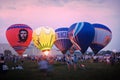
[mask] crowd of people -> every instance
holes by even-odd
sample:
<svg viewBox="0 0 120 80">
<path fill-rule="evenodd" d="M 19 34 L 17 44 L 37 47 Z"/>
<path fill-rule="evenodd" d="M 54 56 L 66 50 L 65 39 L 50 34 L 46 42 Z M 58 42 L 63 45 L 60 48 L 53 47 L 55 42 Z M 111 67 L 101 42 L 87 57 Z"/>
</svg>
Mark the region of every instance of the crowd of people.
<svg viewBox="0 0 120 80">
<path fill-rule="evenodd" d="M 5 74 L 10 70 L 23 70 L 23 68 L 22 63 L 23 65 L 23 60 L 18 57 L 14 55 L 12 56 L 8 56 L 0 55 L 0 74 L 3 73 L 1 74 Z M 14 65 L 11 66 L 11 67 L 6 63 L 9 61 L 11 61 Z M 18 63 L 16 63 L 20 60 L 21 60 L 19 65 Z"/>
<path fill-rule="evenodd" d="M 38 66 L 38 70 L 44 75 L 42 76 L 47 76 L 48 74 L 53 72 L 54 70 L 54 66 L 55 62 L 60 62 L 62 64 L 64 63 L 67 67 L 68 71 L 74 70 L 74 71 L 78 70 L 78 68 L 85 70 L 87 69 L 87 66 L 84 64 L 80 62 L 89 60 L 91 62 L 104 62 L 108 64 L 114 65 L 117 61 L 118 62 L 120 63 L 120 55 L 117 55 L 113 53 L 113 54 L 108 55 L 110 56 L 96 55 L 93 56 L 89 55 L 81 55 L 83 56 L 79 55 L 81 56 L 74 54 L 66 54 L 62 56 L 48 56 L 44 55 L 38 56 L 29 56 L 24 58 L 24 57 L 14 56 L 16 55 L 8 56 L 0 55 L 0 73 L 6 73 L 10 70 L 24 70 L 24 60 L 30 60 L 37 62 Z M 10 67 L 6 64 L 6 61 L 12 61 L 14 65 Z M 17 62 L 19 61 L 20 63 L 18 64 Z"/>
<path fill-rule="evenodd" d="M 3 74 L 7 72 L 8 71 L 8 67 L 5 62 L 4 60 L 4 56 L 1 56 L 0 59 L 0 73 L 4 73 Z"/>
</svg>

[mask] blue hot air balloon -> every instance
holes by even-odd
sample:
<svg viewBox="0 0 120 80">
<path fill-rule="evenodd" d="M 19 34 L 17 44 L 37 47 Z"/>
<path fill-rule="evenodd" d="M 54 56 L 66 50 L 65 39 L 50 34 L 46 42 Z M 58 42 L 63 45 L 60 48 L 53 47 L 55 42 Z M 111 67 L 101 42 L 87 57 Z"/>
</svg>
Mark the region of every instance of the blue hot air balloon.
<svg viewBox="0 0 120 80">
<path fill-rule="evenodd" d="M 94 53 L 95 54 L 96 54 L 102 49 L 111 41 L 112 37 L 112 33 L 110 29 L 106 26 L 105 25 L 96 23 L 97 24 L 93 24 L 93 26 L 95 29 L 95 36 L 93 41 L 91 45 L 90 46 Z"/>
<path fill-rule="evenodd" d="M 79 23 L 75 23 L 71 25 L 68 31 L 69 37 L 72 43 L 83 53 L 85 53 L 86 49 L 87 50 L 94 38 L 95 31 L 93 26 L 91 26 L 93 25 L 87 22 L 77 22 Z"/>
<path fill-rule="evenodd" d="M 56 35 L 56 39 L 55 43 L 54 43 L 57 48 L 64 54 L 68 51 L 66 50 L 69 50 L 72 45 L 72 44 L 68 36 L 68 28 L 64 27 L 63 28 L 59 28 L 55 30 Z"/>
</svg>

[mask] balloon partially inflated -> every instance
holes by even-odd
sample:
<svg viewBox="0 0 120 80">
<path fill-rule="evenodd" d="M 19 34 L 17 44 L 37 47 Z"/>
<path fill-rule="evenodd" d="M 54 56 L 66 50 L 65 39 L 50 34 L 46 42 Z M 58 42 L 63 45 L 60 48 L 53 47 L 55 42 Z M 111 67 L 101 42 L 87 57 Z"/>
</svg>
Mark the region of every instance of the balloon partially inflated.
<svg viewBox="0 0 120 80">
<path fill-rule="evenodd" d="M 56 34 L 56 38 L 55 45 L 59 50 L 60 48 L 60 50 L 64 55 L 67 51 L 68 50 L 69 50 L 72 45 L 72 42 L 70 40 L 68 36 L 68 28 L 64 27 L 60 28 L 58 28 L 55 30 Z"/>
<path fill-rule="evenodd" d="M 69 37 L 72 43 L 83 53 L 87 50 L 91 43 L 94 38 L 95 31 L 94 28 L 90 23 L 86 22 L 77 22 L 79 23 L 75 23 L 70 26 L 68 33 L 69 33 Z"/>
<path fill-rule="evenodd" d="M 14 24 L 10 26 L 6 31 L 6 37 L 9 43 L 13 48 L 19 55 L 22 55 L 23 53 L 26 49 L 30 43 L 32 39 L 32 30 L 28 25 L 24 24 Z"/>
<path fill-rule="evenodd" d="M 94 53 L 96 54 L 102 49 L 111 41 L 112 37 L 112 33 L 110 29 L 105 25 L 97 23 L 95 24 L 93 24 L 93 26 L 95 29 L 95 35 L 94 40 L 93 40 L 91 45 L 90 46 Z"/>
<path fill-rule="evenodd" d="M 55 35 L 55 31 L 51 28 L 39 27 L 41 28 L 37 28 L 37 29 L 33 31 L 32 39 L 35 46 L 42 51 L 49 51 L 51 49 L 56 38 Z"/>
</svg>

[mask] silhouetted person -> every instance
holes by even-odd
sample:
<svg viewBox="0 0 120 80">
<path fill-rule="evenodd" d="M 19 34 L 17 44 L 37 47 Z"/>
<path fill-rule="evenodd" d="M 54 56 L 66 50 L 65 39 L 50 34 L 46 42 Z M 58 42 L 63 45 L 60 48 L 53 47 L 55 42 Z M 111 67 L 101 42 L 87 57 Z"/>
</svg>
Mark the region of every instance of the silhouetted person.
<svg viewBox="0 0 120 80">
<path fill-rule="evenodd" d="M 110 62 L 112 66 L 115 64 L 115 53 L 112 53 L 110 57 Z"/>
<path fill-rule="evenodd" d="M 40 61 L 39 59 L 38 66 L 40 70 L 40 71 L 45 78 L 47 75 L 48 66 L 48 62 L 46 56 L 42 56 L 41 59 Z"/>
</svg>

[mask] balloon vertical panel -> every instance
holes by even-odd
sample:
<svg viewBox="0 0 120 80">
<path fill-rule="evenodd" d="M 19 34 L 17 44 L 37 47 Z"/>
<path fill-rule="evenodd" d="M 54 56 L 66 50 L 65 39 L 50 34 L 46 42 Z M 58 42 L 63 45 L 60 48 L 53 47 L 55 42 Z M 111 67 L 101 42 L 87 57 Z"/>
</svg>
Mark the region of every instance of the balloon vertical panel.
<svg viewBox="0 0 120 80">
<path fill-rule="evenodd" d="M 22 55 L 23 53 L 26 49 L 30 43 L 32 39 L 32 30 L 28 25 L 24 24 L 14 24 L 10 26 L 6 31 L 6 37 L 9 43 L 13 48 L 19 55 Z"/>
<path fill-rule="evenodd" d="M 95 36 L 96 36 L 93 41 L 95 41 L 93 43 L 99 44 L 104 46 L 108 44 L 108 43 L 111 39 L 112 36 L 110 34 L 112 33 L 108 31 L 103 29 L 95 28 Z"/>
</svg>

